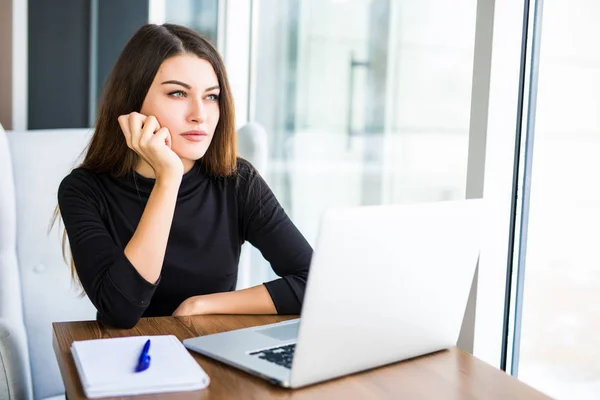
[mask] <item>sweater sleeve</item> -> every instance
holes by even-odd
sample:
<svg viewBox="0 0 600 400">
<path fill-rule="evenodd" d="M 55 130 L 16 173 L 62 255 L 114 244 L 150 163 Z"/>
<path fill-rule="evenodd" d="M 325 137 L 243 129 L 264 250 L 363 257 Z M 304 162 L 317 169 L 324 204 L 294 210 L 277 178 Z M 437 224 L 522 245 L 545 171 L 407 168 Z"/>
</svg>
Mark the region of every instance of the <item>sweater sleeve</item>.
<svg viewBox="0 0 600 400">
<path fill-rule="evenodd" d="M 85 177 L 84 172 L 75 170 L 61 182 L 58 192 L 58 203 L 68 237 L 72 255 L 78 277 L 87 295 L 96 308 L 101 319 L 119 328 L 131 328 L 138 322 L 150 302 L 158 283 L 152 284 L 144 279 L 126 257 L 123 249 L 118 247 L 115 241 L 111 236 L 101 216 L 101 204 L 95 195 L 89 177 Z"/>
<path fill-rule="evenodd" d="M 241 159 L 238 163 L 238 187 L 239 200 L 242 206 L 241 212 L 243 237 L 260 250 L 265 259 L 269 261 L 274 271 L 281 278 L 264 283 L 279 314 L 300 314 L 313 251 L 309 244 L 285 212 L 264 180 L 250 163 Z"/>
</svg>

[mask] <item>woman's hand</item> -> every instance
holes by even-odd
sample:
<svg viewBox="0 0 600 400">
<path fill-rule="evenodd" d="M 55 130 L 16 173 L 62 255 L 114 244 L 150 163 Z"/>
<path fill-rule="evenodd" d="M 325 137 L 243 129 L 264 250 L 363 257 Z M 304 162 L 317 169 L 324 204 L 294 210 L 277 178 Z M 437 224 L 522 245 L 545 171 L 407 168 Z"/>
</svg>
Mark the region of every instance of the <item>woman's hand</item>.
<svg viewBox="0 0 600 400">
<path fill-rule="evenodd" d="M 265 286 L 261 284 L 254 287 L 228 292 L 223 292 L 193 296 L 182 302 L 178 308 L 174 311 L 173 316 L 195 315 L 218 314 L 276 314 L 277 310 L 268 291 Z"/>
<path fill-rule="evenodd" d="M 153 168 L 157 180 L 170 179 L 176 178 L 179 179 L 183 176 L 184 167 L 182 162 L 178 155 L 171 148 L 171 136 L 167 127 L 161 127 L 155 116 L 146 116 L 137 112 L 133 112 L 129 114 L 119 116 L 118 121 L 125 137 L 128 147 L 136 152 L 145 161 Z"/>
<path fill-rule="evenodd" d="M 199 315 L 204 314 L 201 305 L 202 305 L 201 296 L 192 296 L 182 302 L 174 312 L 173 312 L 172 316 L 178 316 Z"/>
</svg>

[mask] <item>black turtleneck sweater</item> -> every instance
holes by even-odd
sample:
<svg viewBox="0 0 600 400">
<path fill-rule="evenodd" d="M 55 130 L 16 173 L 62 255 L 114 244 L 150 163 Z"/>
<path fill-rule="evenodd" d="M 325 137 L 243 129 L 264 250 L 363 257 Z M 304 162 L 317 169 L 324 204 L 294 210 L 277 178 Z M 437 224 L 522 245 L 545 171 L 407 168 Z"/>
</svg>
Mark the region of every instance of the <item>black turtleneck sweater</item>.
<svg viewBox="0 0 600 400">
<path fill-rule="evenodd" d="M 124 249 L 136 230 L 154 184 L 154 179 L 146 178 L 134 172 L 119 178 L 78 168 L 65 177 L 58 190 L 59 206 L 66 229 L 77 274 L 86 293 L 98 311 L 98 318 L 115 326 L 126 328 L 134 326 L 141 317 L 170 315 L 183 301 L 192 296 L 235 290 L 241 245 L 247 240 L 260 250 L 280 278 L 265 284 L 279 314 L 300 314 L 312 251 L 311 247 L 288 217 L 265 182 L 252 165 L 243 159 L 238 159 L 237 170 L 231 177 L 211 177 L 199 163 L 183 176 L 179 191 L 160 278 L 156 284 L 146 281 L 125 256 Z"/>
</svg>

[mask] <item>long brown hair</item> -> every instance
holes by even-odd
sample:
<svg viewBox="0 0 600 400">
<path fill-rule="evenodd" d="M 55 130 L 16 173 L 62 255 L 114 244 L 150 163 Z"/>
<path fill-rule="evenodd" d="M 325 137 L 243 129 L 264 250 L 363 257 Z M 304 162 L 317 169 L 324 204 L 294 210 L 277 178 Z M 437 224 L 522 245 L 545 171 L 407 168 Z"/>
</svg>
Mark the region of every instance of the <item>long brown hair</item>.
<svg viewBox="0 0 600 400">
<path fill-rule="evenodd" d="M 98 173 L 107 173 L 118 178 L 134 170 L 138 160 L 138 155 L 128 147 L 118 122 L 118 117 L 135 111 L 139 112 L 149 89 L 160 66 L 166 59 L 183 54 L 192 54 L 211 63 L 217 77 L 220 88 L 219 105 L 220 115 L 212 141 L 205 154 L 199 161 L 208 173 L 214 176 L 230 176 L 236 171 L 236 141 L 234 108 L 232 96 L 224 64 L 216 48 L 206 39 L 191 29 L 176 24 L 146 24 L 141 27 L 128 42 L 117 60 L 105 86 L 93 135 L 88 146 L 86 154 L 79 167 Z M 67 233 L 65 228 L 62 242 L 63 258 L 67 259 Z M 71 256 L 70 264 L 72 279 L 77 280 L 74 261 Z M 60 210 L 57 205 L 50 227 L 60 218 Z"/>
</svg>

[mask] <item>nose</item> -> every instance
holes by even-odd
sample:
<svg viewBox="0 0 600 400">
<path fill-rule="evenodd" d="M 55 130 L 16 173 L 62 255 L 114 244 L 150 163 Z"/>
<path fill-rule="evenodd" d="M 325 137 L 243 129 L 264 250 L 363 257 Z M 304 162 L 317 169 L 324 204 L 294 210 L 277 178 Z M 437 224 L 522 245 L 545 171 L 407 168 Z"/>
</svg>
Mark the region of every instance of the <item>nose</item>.
<svg viewBox="0 0 600 400">
<path fill-rule="evenodd" d="M 206 109 L 202 99 L 196 99 L 192 101 L 189 116 L 189 121 L 195 123 L 203 123 L 206 119 Z"/>
</svg>

